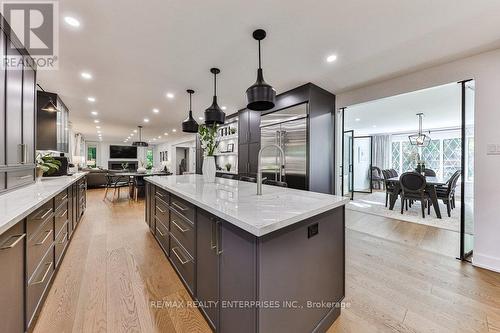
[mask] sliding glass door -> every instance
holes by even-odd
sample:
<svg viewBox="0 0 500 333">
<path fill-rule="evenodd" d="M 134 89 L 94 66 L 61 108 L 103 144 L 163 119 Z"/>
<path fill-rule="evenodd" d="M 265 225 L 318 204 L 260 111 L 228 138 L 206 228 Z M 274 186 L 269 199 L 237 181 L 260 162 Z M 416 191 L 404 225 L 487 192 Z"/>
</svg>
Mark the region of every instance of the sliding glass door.
<svg viewBox="0 0 500 333">
<path fill-rule="evenodd" d="M 474 243 L 474 193 L 473 189 L 474 181 L 474 105 L 475 83 L 473 80 L 459 82 L 461 88 L 462 102 L 461 106 L 462 110 L 462 137 L 461 144 L 462 152 L 461 165 L 462 171 L 461 194 L 461 212 L 460 259 L 469 260 L 472 254 Z"/>
<path fill-rule="evenodd" d="M 343 133 L 343 149 L 342 180 L 342 195 L 353 199 L 353 145 L 354 131 L 350 130 Z"/>
<path fill-rule="evenodd" d="M 372 163 L 372 136 L 361 136 L 359 137 L 354 137 L 353 142 L 353 148 L 354 152 L 353 161 L 353 169 L 354 177 L 353 192 L 372 193 L 372 169 L 371 171 Z"/>
</svg>

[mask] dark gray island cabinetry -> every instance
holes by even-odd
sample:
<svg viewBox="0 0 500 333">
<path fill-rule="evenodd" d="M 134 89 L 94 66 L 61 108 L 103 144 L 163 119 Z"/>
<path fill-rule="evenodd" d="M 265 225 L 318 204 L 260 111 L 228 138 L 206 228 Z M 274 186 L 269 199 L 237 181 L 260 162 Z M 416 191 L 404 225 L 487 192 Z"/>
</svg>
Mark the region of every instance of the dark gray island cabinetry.
<svg viewBox="0 0 500 333">
<path fill-rule="evenodd" d="M 264 186 L 262 196 L 256 196 L 255 184 L 225 179 L 217 179 L 215 183 L 205 183 L 201 175 L 183 175 L 185 176 L 147 177 L 146 221 L 183 282 L 197 303 L 208 322 L 216 332 L 325 332 L 340 314 L 340 307 L 336 306 L 344 298 L 344 262 L 345 254 L 344 231 L 344 211 L 345 199 L 325 194 L 268 186 Z"/>
</svg>

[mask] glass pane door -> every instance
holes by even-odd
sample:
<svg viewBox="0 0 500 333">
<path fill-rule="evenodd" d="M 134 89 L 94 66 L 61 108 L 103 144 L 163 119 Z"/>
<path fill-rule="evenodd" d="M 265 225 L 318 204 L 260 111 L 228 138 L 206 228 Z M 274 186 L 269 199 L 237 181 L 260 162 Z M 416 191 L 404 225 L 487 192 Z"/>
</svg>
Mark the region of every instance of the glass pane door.
<svg viewBox="0 0 500 333">
<path fill-rule="evenodd" d="M 474 193 L 473 189 L 474 179 L 474 105 L 475 83 L 472 79 L 471 81 L 461 82 L 462 88 L 462 161 L 461 204 L 461 248 L 460 255 L 461 259 L 466 259 L 472 255 L 474 243 Z"/>
<path fill-rule="evenodd" d="M 343 160 L 342 173 L 343 171 L 342 180 L 342 193 L 343 195 L 352 199 L 353 197 L 353 143 L 354 133 L 351 129 L 351 131 L 345 131 L 343 137 Z"/>
<path fill-rule="evenodd" d="M 364 136 L 362 137 L 354 137 L 353 142 L 354 151 L 353 162 L 354 181 L 353 188 L 354 192 L 372 193 L 371 181 L 372 153 L 372 136 Z"/>
</svg>

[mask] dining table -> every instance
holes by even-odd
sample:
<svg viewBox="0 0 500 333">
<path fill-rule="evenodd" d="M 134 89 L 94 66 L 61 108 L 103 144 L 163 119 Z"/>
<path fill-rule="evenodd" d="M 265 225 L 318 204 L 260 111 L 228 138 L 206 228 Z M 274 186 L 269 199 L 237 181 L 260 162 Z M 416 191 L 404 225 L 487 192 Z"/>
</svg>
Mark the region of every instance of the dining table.
<svg viewBox="0 0 500 333">
<path fill-rule="evenodd" d="M 431 176 L 426 176 L 426 190 L 429 194 L 436 216 L 440 219 L 442 218 L 439 206 L 439 200 L 438 202 L 436 187 L 441 186 L 446 186 L 447 182 L 439 177 Z M 392 195 L 390 195 L 390 202 L 389 209 L 393 210 L 396 202 L 401 191 L 400 178 L 398 177 L 394 177 L 386 180 L 386 182 L 390 182 L 394 184 L 394 190 Z"/>
</svg>

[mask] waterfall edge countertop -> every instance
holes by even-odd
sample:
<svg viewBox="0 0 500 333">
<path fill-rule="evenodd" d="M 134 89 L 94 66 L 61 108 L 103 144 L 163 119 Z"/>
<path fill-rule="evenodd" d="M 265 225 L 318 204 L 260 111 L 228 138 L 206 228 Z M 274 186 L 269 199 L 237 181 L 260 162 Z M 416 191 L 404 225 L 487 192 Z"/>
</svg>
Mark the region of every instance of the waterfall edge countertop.
<svg viewBox="0 0 500 333">
<path fill-rule="evenodd" d="M 145 180 L 201 208 L 258 237 L 262 236 L 346 204 L 350 200 L 339 196 L 267 185 L 263 185 L 263 193 L 260 197 L 256 195 L 256 184 L 247 182 L 220 178 L 217 177 L 215 183 L 205 183 L 202 175 L 184 175 L 176 176 L 172 175 L 167 177 L 155 176 L 145 178 Z"/>
<path fill-rule="evenodd" d="M 71 185 L 86 175 L 86 172 L 80 172 L 70 176 L 50 177 L 43 178 L 40 183 L 34 183 L 0 195 L 0 235 L 47 202 L 65 188 Z"/>
</svg>

